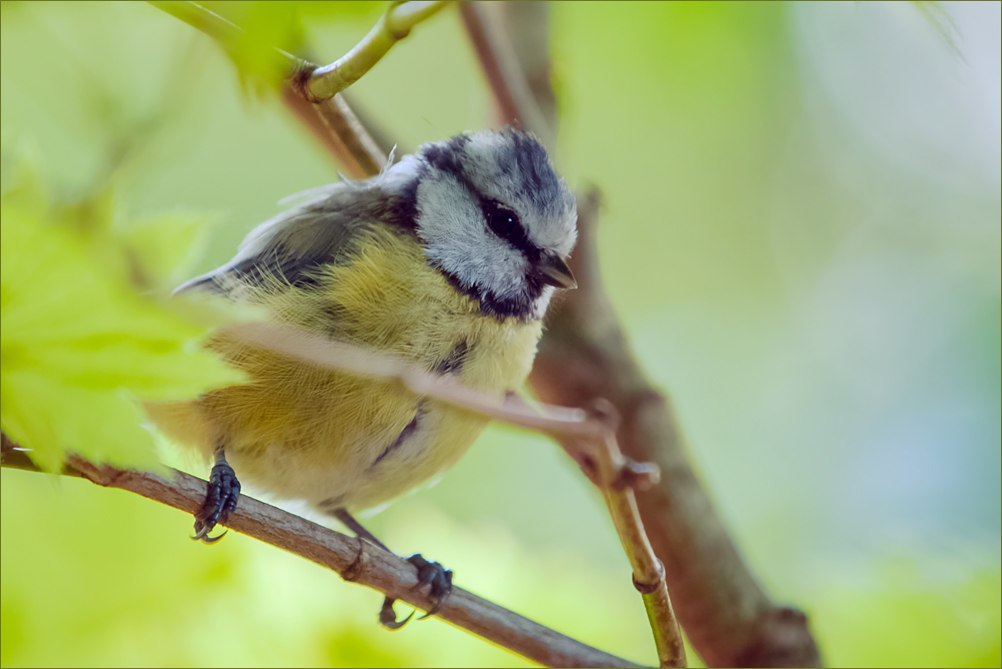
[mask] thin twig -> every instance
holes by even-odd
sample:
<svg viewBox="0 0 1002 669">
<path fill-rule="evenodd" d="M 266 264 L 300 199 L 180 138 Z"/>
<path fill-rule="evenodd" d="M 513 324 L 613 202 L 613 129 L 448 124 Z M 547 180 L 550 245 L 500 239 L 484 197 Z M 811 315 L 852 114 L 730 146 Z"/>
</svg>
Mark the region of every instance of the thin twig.
<svg viewBox="0 0 1002 669">
<path fill-rule="evenodd" d="M 332 153 L 344 173 L 350 178 L 361 179 L 375 175 L 386 165 L 387 157 L 365 130 L 341 94 L 315 104 L 303 97 L 301 86 L 291 84 L 283 87 L 282 99 L 285 104 Z"/>
<path fill-rule="evenodd" d="M 337 573 L 344 579 L 371 588 L 423 610 L 431 608 L 424 589 L 416 589 L 418 581 L 415 567 L 399 557 L 361 540 L 344 535 L 242 494 L 239 503 L 225 525 L 231 529 L 296 554 Z M 459 588 L 454 588 L 436 617 L 543 665 L 558 667 L 634 667 L 641 666 L 593 648 Z M 80 457 L 71 456 L 64 474 L 83 477 L 98 485 L 126 490 L 188 513 L 197 512 L 206 495 L 206 481 L 176 470 L 170 470 L 171 481 L 153 473 L 125 470 L 106 465 L 96 465 Z M 3 467 L 39 471 L 22 451 L 3 434 Z"/>
<path fill-rule="evenodd" d="M 289 76 L 282 88 L 282 101 L 336 159 L 344 173 L 351 178 L 365 178 L 378 173 L 386 163 L 386 155 L 369 135 L 341 95 L 332 95 L 322 100 L 310 101 L 306 86 L 318 67 L 275 47 L 273 56 L 289 71 Z M 195 2 L 169 0 L 149 2 L 155 7 L 181 20 L 216 40 L 227 49 L 233 48 L 243 33 L 243 29 Z M 415 15 L 401 6 L 390 7 L 406 18 Z M 384 23 L 390 9 L 380 21 Z M 422 6 L 430 3 L 415 3 Z M 335 63 L 344 61 L 346 56 Z"/>
<path fill-rule="evenodd" d="M 364 75 L 400 40 L 406 37 L 417 24 L 441 10 L 447 4 L 441 1 L 427 2 L 410 1 L 391 5 L 368 34 L 344 56 L 331 64 L 314 69 L 305 84 L 304 93 L 308 100 L 315 103 L 325 100 L 344 90 Z"/>
<path fill-rule="evenodd" d="M 283 86 L 281 92 L 283 103 L 310 132 L 336 161 L 343 172 L 350 178 L 365 178 L 371 169 L 379 170 L 381 152 L 375 155 L 364 148 L 364 141 L 361 137 L 349 147 L 344 141 L 341 134 L 332 132 L 331 125 L 340 123 L 333 109 L 325 116 L 321 114 L 321 108 L 334 108 L 334 99 L 319 106 L 308 102 L 301 94 L 290 86 Z M 340 93 L 335 99 L 340 99 Z"/>
<path fill-rule="evenodd" d="M 290 88 L 301 96 L 301 102 L 290 91 L 283 95 L 283 101 L 302 119 L 305 115 L 303 105 L 311 102 L 332 136 L 321 139 L 325 145 L 337 144 L 336 157 L 351 178 L 365 178 L 377 174 L 387 162 L 386 155 L 366 130 L 340 93 L 360 78 L 384 56 L 396 42 L 406 37 L 416 25 L 440 11 L 448 3 L 441 1 L 423 2 L 413 1 L 391 4 L 370 32 L 343 57 L 328 65 L 312 69 L 302 68 L 290 78 Z M 312 121 L 306 123 L 317 134 Z"/>
<path fill-rule="evenodd" d="M 634 571 L 634 585 L 643 598 L 662 667 L 685 667 L 687 663 L 685 648 L 669 596 L 663 563 L 657 558 L 649 541 L 636 503 L 635 492 L 656 485 L 660 477 L 658 472 L 658 477 L 649 485 L 637 486 L 632 479 L 621 480 L 604 489 L 606 502 L 625 551 Z M 598 400 L 598 406 L 610 429 L 606 437 L 606 445 L 609 460 L 631 462 L 622 456 L 615 436 L 616 424 L 620 420 L 612 405 L 603 400 Z M 630 476 L 630 469 L 623 467 L 617 476 Z"/>
<path fill-rule="evenodd" d="M 441 400 L 506 424 L 542 433 L 556 439 L 574 460 L 581 464 L 592 480 L 604 490 L 642 489 L 655 484 L 659 478 L 656 468 L 624 458 L 615 444 L 615 433 L 606 418 L 593 416 L 581 409 L 547 405 L 531 405 L 513 392 L 501 399 L 465 386 L 450 376 L 441 376 L 427 371 L 398 357 L 337 341 L 285 324 L 254 322 L 227 326 L 220 332 L 221 336 L 299 360 L 313 366 L 387 380 L 398 380 L 416 394 Z"/>
</svg>

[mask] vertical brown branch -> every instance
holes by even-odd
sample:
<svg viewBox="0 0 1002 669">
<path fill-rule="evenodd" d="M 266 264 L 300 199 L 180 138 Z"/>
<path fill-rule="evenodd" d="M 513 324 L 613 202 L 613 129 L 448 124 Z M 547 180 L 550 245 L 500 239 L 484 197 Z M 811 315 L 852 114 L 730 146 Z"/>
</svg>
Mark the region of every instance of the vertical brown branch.
<svg viewBox="0 0 1002 669">
<path fill-rule="evenodd" d="M 495 22 L 491 20 L 482 2 L 470 1 L 460 3 L 460 14 L 465 27 L 499 105 L 502 125 L 509 124 L 532 131 L 549 150 L 554 148 L 553 127 L 548 124 L 535 99 L 513 50 L 512 43 Z"/>
<path fill-rule="evenodd" d="M 655 552 L 665 565 L 669 587 L 681 621 L 694 647 L 708 664 L 722 666 L 819 666 L 820 656 L 804 615 L 793 609 L 775 606 L 762 590 L 741 557 L 690 464 L 678 423 L 666 398 L 648 383 L 631 351 L 600 278 L 595 240 L 599 194 L 594 190 L 579 202 L 579 242 L 571 264 L 580 286 L 558 305 L 543 339 L 530 380 L 543 402 L 568 406 L 590 406 L 600 397 L 611 402 L 623 418 L 616 437 L 627 456 L 639 461 L 653 461 L 661 467 L 661 484 L 637 495 L 637 504 Z M 508 61 L 513 61 L 520 67 L 541 62 L 540 52 L 547 51 L 545 32 L 522 33 L 518 38 L 521 47 L 533 53 L 515 61 L 503 47 L 512 41 L 498 34 L 499 29 L 520 25 L 510 15 L 493 26 L 486 25 L 486 13 L 471 2 L 462 7 L 464 22 L 501 109 L 528 129 L 535 130 L 541 104 L 522 106 Z M 544 40 L 544 44 L 526 45 L 529 39 Z"/>
<path fill-rule="evenodd" d="M 501 26 L 501 32 L 509 37 L 514 57 L 517 61 L 524 76 L 532 97 L 538 106 L 545 122 L 556 136 L 558 123 L 556 99 L 551 80 L 551 61 L 548 47 L 551 9 L 549 2 L 495 2 L 488 9 L 493 10 Z"/>
<path fill-rule="evenodd" d="M 580 287 L 560 303 L 540 348 L 530 381 L 543 401 L 570 406 L 586 406 L 600 397 L 610 401 L 623 416 L 617 436 L 625 455 L 639 461 L 654 461 L 662 472 L 660 485 L 636 493 L 638 506 L 654 551 L 665 565 L 669 589 L 682 625 L 695 649 L 710 666 L 818 666 L 821 660 L 803 614 L 771 603 L 744 563 L 691 466 L 678 424 L 666 398 L 650 386 L 633 356 L 600 278 L 596 253 L 597 191 L 590 191 L 579 207 L 579 240 L 571 264 Z"/>
</svg>

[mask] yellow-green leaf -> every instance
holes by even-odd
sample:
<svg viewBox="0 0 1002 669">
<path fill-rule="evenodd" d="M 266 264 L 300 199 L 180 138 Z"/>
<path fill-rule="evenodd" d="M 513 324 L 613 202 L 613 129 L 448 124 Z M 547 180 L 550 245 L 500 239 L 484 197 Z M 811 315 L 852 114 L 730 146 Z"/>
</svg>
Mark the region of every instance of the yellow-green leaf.
<svg viewBox="0 0 1002 669">
<path fill-rule="evenodd" d="M 208 328 L 184 317 L 182 311 L 140 298 L 117 262 L 107 262 L 107 253 L 122 252 L 129 246 L 102 226 L 81 233 L 73 208 L 49 206 L 36 178 L 16 179 L 0 200 L 2 223 L 0 227 L 0 308 L 4 325 L 0 331 L 0 422 L 5 433 L 32 452 L 31 457 L 46 469 L 56 469 L 68 450 L 96 460 L 131 466 L 150 466 L 154 462 L 151 436 L 140 426 L 142 418 L 137 399 L 192 398 L 210 389 L 241 381 L 239 373 L 196 345 Z M 168 272 L 170 263 L 186 255 L 185 242 L 199 238 L 194 224 L 166 218 L 125 235 L 139 249 L 160 243 L 162 255 L 140 252 L 157 272 Z M 104 219 L 115 216 L 110 204 L 99 208 Z M 178 222 L 178 235 L 171 236 L 170 221 Z M 104 253 L 95 253 L 95 241 L 104 244 Z M 111 196 L 101 196 L 98 202 L 113 202 Z"/>
</svg>

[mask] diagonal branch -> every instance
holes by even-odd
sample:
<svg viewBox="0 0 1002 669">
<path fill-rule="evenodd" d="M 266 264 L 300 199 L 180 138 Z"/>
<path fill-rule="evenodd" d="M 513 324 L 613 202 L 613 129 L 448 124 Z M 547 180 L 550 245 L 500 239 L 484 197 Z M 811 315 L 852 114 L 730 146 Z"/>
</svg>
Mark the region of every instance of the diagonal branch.
<svg viewBox="0 0 1002 669">
<path fill-rule="evenodd" d="M 378 174 L 388 160 L 386 155 L 364 128 L 343 96 L 339 94 L 317 104 L 309 102 L 296 87 L 290 84 L 282 87 L 282 99 L 287 108 L 294 113 L 320 142 L 330 152 L 349 178 L 359 179 Z"/>
<path fill-rule="evenodd" d="M 242 494 L 239 503 L 226 525 L 233 530 L 298 555 L 335 572 L 345 580 L 358 583 L 427 611 L 433 605 L 418 588 L 417 569 L 403 559 L 361 540 L 344 535 Z M 595 649 L 459 588 L 454 588 L 437 615 L 449 623 L 517 653 L 534 662 L 553 667 L 634 667 L 639 666 L 616 656 Z M 153 473 L 125 470 L 106 465 L 97 465 L 73 455 L 62 473 L 83 478 L 98 485 L 126 490 L 188 513 L 196 513 L 206 496 L 206 481 L 176 470 L 170 470 L 171 481 Z M 39 471 L 23 451 L 3 434 L 2 439 L 3 467 Z"/>
</svg>

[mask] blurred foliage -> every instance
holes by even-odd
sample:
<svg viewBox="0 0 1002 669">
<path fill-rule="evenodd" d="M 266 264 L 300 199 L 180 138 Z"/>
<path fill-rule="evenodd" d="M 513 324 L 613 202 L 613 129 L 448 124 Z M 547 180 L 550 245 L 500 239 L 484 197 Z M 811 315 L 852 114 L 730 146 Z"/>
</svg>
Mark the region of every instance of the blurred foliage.
<svg viewBox="0 0 1002 669">
<path fill-rule="evenodd" d="M 600 237 L 604 275 L 636 350 L 651 377 L 671 390 L 699 469 L 761 582 L 774 596 L 807 610 L 829 664 L 844 666 L 1000 666 L 1000 223 L 997 5 L 941 5 L 932 23 L 911 5 L 708 3 L 554 3 L 552 19 L 554 74 L 562 116 L 557 161 L 570 183 L 599 182 L 607 196 Z M 124 314 L 109 316 L 124 281 L 153 290 L 226 261 L 246 231 L 275 213 L 280 198 L 334 180 L 336 167 L 274 97 L 245 95 L 273 76 L 272 46 L 327 63 L 348 51 L 375 23 L 385 3 L 209 3 L 210 8 L 248 30 L 229 55 L 196 31 L 148 5 L 125 3 L 2 3 L 0 120 L 4 157 L 3 267 L 4 429 L 8 411 L 8 276 L 16 267 L 33 281 L 20 287 L 46 333 L 56 324 L 43 308 L 62 290 L 79 308 L 80 325 L 131 322 L 138 298 L 129 296 Z M 192 519 L 137 497 L 80 482 L 4 470 L 2 474 L 0 661 L 4 665 L 135 665 L 519 666 L 519 659 L 436 621 L 413 624 L 393 635 L 375 626 L 379 595 L 346 583 L 304 561 L 233 534 L 212 550 L 185 540 Z M 643 663 L 655 660 L 643 609 L 602 502 L 562 454 L 542 438 L 494 427 L 436 488 L 406 497 L 366 523 L 400 553 L 419 550 L 455 570 L 458 584 L 593 645 Z M 493 123 L 489 97 L 454 12 L 444 12 L 419 27 L 351 90 L 360 105 L 408 147 Z M 36 146 L 40 182 L 50 186 L 34 228 L 8 213 L 8 146 Z M 191 211 L 219 212 L 205 255 L 186 271 L 180 269 L 210 230 Z M 142 273 L 126 272 L 123 249 L 144 258 Z M 14 255 L 8 237 L 37 245 Z M 947 25 L 962 59 L 944 42 Z M 166 461 L 184 465 L 182 457 L 164 448 Z M 125 446 L 127 427 L 108 442 Z M 40 263 L 47 248 L 60 262 Z"/>
<path fill-rule="evenodd" d="M 316 24 L 347 19 L 374 19 L 387 6 L 382 3 L 349 1 L 335 2 L 285 2 L 279 3 L 210 1 L 201 3 L 171 2 L 152 4 L 197 27 L 204 27 L 230 57 L 246 90 L 260 96 L 275 91 L 290 71 L 290 55 L 309 60 L 304 42 L 304 21 Z M 239 29 L 235 30 L 211 21 L 213 14 Z"/>
<path fill-rule="evenodd" d="M 876 568 L 877 582 L 868 587 L 854 579 L 832 584 L 810 605 L 811 609 L 825 612 L 818 620 L 817 627 L 822 638 L 839 639 L 838 643 L 829 643 L 826 660 L 830 666 L 851 666 L 867 664 L 874 667 L 937 666 L 992 667 L 1000 665 L 1000 630 L 1002 626 L 1002 613 L 998 605 L 1002 586 L 998 565 L 981 564 L 959 577 L 929 579 L 915 559 L 897 558 L 878 562 Z"/>
<path fill-rule="evenodd" d="M 143 419 L 135 398 L 193 397 L 212 388 L 239 382 L 241 375 L 207 352 L 190 349 L 208 331 L 162 307 L 139 299 L 128 279 L 144 288 L 170 277 L 205 227 L 205 220 L 173 217 L 140 223 L 118 233 L 113 228 L 116 211 L 111 190 L 99 191 L 91 200 L 64 207 L 51 202 L 29 165 L 22 164 L 0 196 L 2 223 L 0 303 L 3 319 L 0 347 L 2 354 L 2 429 L 22 447 L 30 449 L 34 462 L 49 470 L 58 470 L 65 449 L 99 461 L 150 468 L 156 464 L 151 436 L 139 426 Z"/>
</svg>

